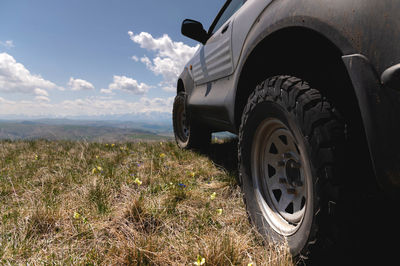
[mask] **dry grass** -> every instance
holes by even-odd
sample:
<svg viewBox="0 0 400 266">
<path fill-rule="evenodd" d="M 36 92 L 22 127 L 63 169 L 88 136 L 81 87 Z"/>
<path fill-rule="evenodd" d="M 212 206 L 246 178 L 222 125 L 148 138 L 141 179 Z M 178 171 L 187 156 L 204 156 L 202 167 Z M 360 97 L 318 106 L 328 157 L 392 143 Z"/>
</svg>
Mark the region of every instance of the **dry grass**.
<svg viewBox="0 0 400 266">
<path fill-rule="evenodd" d="M 72 142 L 24 141 L 16 142 L 2 141 L 0 147 L 0 264 L 82 264 L 189 265 L 196 261 L 198 255 L 205 259 L 205 265 L 246 265 L 251 262 L 255 265 L 293 265 L 285 247 L 265 245 L 249 223 L 239 189 L 235 182 L 233 174 L 218 165 L 230 160 L 226 154 L 212 160 L 207 156 L 188 151 L 180 151 L 174 143 L 130 143 L 108 144 Z M 227 144 L 214 144 L 221 152 Z"/>
</svg>

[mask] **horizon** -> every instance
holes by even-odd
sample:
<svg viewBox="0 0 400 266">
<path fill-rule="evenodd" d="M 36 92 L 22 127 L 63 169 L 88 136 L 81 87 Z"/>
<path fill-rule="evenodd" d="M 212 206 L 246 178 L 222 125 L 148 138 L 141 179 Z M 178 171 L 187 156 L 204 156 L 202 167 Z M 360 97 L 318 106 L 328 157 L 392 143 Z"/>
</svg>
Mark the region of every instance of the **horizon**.
<svg viewBox="0 0 400 266">
<path fill-rule="evenodd" d="M 122 114 L 115 114 L 93 115 L 64 116 L 58 116 L 56 115 L 52 116 L 48 115 L 44 116 L 12 115 L 0 115 L 0 121 L 28 121 L 49 120 L 82 121 L 93 121 L 106 122 L 110 121 L 125 122 L 154 122 L 154 121 L 172 124 L 172 114 L 167 112 L 154 112 L 150 112 L 135 114 L 126 113 Z"/>
</svg>

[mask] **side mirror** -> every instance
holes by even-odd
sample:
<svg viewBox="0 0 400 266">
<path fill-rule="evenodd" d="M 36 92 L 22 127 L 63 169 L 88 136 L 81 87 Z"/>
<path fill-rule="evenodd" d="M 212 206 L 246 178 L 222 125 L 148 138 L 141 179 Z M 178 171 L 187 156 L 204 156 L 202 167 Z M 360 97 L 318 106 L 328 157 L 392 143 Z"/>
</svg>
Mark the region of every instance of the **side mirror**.
<svg viewBox="0 0 400 266">
<path fill-rule="evenodd" d="M 181 31 L 181 33 L 185 36 L 200 42 L 204 45 L 208 39 L 208 33 L 204 30 L 203 26 L 200 22 L 193 20 L 189 19 L 185 19 L 182 24 Z"/>
</svg>

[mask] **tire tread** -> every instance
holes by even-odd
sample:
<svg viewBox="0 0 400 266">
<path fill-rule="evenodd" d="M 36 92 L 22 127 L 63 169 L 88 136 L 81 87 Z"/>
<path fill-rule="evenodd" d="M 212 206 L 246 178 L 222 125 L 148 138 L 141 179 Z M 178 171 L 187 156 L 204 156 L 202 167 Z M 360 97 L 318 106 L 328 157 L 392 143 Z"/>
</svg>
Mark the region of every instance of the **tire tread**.
<svg viewBox="0 0 400 266">
<path fill-rule="evenodd" d="M 312 148 L 311 160 L 316 170 L 316 177 L 314 186 L 317 190 L 314 209 L 316 207 L 314 222 L 307 243 L 297 257 L 299 259 L 304 259 L 308 258 L 310 254 L 310 250 L 321 242 L 321 235 L 327 236 L 330 229 L 327 229 L 324 221 L 331 218 L 334 213 L 331 209 L 331 205 L 337 203 L 340 189 L 340 181 L 337 177 L 341 167 L 339 155 L 345 138 L 345 125 L 340 115 L 330 102 L 325 99 L 318 90 L 311 88 L 308 83 L 298 78 L 289 76 L 276 76 L 267 79 L 258 85 L 248 98 L 248 102 L 244 109 L 241 119 L 241 124 L 239 130 L 238 153 L 239 174 L 240 184 L 244 176 L 240 173 L 247 170 L 242 169 L 246 163 L 246 147 L 243 147 L 244 139 L 243 139 L 245 127 L 248 120 L 255 108 L 262 102 L 272 102 L 277 103 L 295 116 L 298 120 L 298 125 L 302 125 L 301 129 L 304 135 L 305 139 Z M 324 242 L 330 242 L 330 240 Z"/>
</svg>

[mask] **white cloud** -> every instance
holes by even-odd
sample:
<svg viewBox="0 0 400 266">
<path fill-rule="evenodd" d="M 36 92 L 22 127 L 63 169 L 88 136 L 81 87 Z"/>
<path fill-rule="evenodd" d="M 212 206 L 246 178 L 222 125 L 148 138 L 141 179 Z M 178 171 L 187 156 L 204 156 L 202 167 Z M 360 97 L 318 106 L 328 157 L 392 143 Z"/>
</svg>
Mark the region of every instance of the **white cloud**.
<svg viewBox="0 0 400 266">
<path fill-rule="evenodd" d="M 15 46 L 12 40 L 6 40 L 5 42 L 1 41 L 0 40 L 0 45 L 3 46 L 8 49 L 15 47 Z"/>
<path fill-rule="evenodd" d="M 146 56 L 145 56 L 141 58 L 140 61 L 145 64 L 148 68 L 151 68 L 152 67 L 152 63 L 150 59 Z"/>
<path fill-rule="evenodd" d="M 175 91 L 176 84 L 178 76 L 182 72 L 185 65 L 199 48 L 199 45 L 192 47 L 180 42 L 175 42 L 166 34 L 159 38 L 155 38 L 150 34 L 146 32 L 142 32 L 136 35 L 130 30 L 128 34 L 133 42 L 138 43 L 140 47 L 150 51 L 156 52 L 156 56 L 152 60 L 146 56 L 141 58 L 140 61 L 145 64 L 147 68 L 157 75 L 161 75 L 163 78 L 161 85 L 165 91 Z"/>
<path fill-rule="evenodd" d="M 138 101 L 134 102 L 123 100 L 114 100 L 98 98 L 94 98 L 78 99 L 70 101 L 64 101 L 61 105 L 65 110 L 69 110 L 68 112 L 73 115 L 80 115 L 84 114 L 91 115 L 122 114 L 131 113 L 136 114 L 152 112 L 157 112 L 170 113 L 172 109 L 173 97 L 167 98 L 166 99 L 160 98 L 151 98 L 143 97 Z"/>
<path fill-rule="evenodd" d="M 100 93 L 111 95 L 115 95 L 115 93 L 111 90 L 113 89 L 104 89 L 104 88 L 100 90 Z"/>
<path fill-rule="evenodd" d="M 35 75 L 30 73 L 21 63 L 17 63 L 15 59 L 10 55 L 6 53 L 0 53 L 0 92 L 17 93 L 24 93 L 35 94 L 35 89 L 47 89 L 60 88 L 55 84 L 47 80 L 43 79 L 40 75 Z"/>
<path fill-rule="evenodd" d="M 144 83 L 140 83 L 133 79 L 125 76 L 119 76 L 115 75 L 113 78 L 113 83 L 110 84 L 108 90 L 103 89 L 102 93 L 110 93 L 114 90 L 120 90 L 130 92 L 139 95 L 145 94 L 145 93 L 152 87 Z"/>
<path fill-rule="evenodd" d="M 94 89 L 96 88 L 91 83 L 85 80 L 79 79 L 74 79 L 72 76 L 67 84 L 71 90 L 74 91 L 95 90 Z"/>
<path fill-rule="evenodd" d="M 10 101 L 5 99 L 1 97 L 0 98 L 0 103 L 4 104 L 13 105 L 16 103 L 14 101 Z"/>
<path fill-rule="evenodd" d="M 47 97 L 49 96 L 47 91 L 42 89 L 37 88 L 35 89 L 34 90 L 34 94 L 38 96 L 43 96 Z"/>
<path fill-rule="evenodd" d="M 140 59 L 136 56 L 133 56 L 131 57 L 133 61 L 134 60 L 136 62 L 140 61 L 138 60 Z"/>
<path fill-rule="evenodd" d="M 0 97 L 0 115 L 12 115 L 35 116 L 39 115 L 44 116 L 80 116 L 84 115 L 91 116 L 101 115 L 136 114 L 148 114 L 152 112 L 157 112 L 171 114 L 174 97 L 164 98 L 151 98 L 143 97 L 138 101 L 134 102 L 126 100 L 117 100 L 101 97 L 92 97 L 72 100 L 68 100 L 58 103 L 49 103 L 49 99 L 45 96 L 36 96 L 34 101 L 9 101 Z"/>
<path fill-rule="evenodd" d="M 50 99 L 46 96 L 36 96 L 35 99 L 36 101 L 43 102 L 50 102 Z"/>
</svg>

